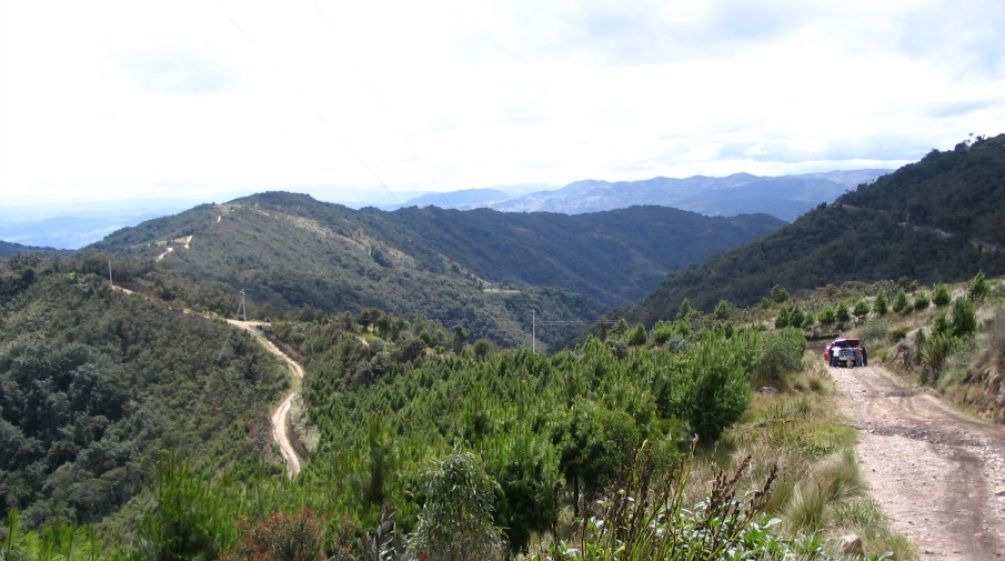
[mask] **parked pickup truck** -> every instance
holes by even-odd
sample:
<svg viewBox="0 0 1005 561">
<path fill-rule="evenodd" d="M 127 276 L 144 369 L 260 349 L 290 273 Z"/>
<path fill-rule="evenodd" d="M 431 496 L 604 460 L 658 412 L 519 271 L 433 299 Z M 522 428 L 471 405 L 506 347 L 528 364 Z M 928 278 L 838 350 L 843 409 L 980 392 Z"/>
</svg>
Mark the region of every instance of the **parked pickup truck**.
<svg viewBox="0 0 1005 561">
<path fill-rule="evenodd" d="M 832 367 L 842 366 L 846 367 L 863 366 L 867 366 L 868 362 L 866 349 L 859 339 L 845 338 L 838 338 L 828 345 L 823 354 L 824 359 Z"/>
</svg>

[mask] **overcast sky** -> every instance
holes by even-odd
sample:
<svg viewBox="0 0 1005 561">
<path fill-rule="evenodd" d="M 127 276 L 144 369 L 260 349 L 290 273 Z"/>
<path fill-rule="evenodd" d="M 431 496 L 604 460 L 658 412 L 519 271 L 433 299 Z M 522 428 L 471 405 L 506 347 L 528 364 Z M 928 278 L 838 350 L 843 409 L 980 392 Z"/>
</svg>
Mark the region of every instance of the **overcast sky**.
<svg viewBox="0 0 1005 561">
<path fill-rule="evenodd" d="M 773 174 L 867 167 L 895 167 L 917 159 L 933 148 L 948 149 L 970 133 L 992 135 L 1005 131 L 1005 6 L 1001 0 L 843 0 L 839 1 L 613 0 L 400 1 L 358 0 L 85 1 L 0 0 L 0 205 L 152 198 L 215 201 L 267 189 L 307 191 L 324 200 L 354 200 L 367 192 L 441 190 L 530 182 L 561 184 L 584 178 L 622 179 L 744 172 Z"/>
</svg>

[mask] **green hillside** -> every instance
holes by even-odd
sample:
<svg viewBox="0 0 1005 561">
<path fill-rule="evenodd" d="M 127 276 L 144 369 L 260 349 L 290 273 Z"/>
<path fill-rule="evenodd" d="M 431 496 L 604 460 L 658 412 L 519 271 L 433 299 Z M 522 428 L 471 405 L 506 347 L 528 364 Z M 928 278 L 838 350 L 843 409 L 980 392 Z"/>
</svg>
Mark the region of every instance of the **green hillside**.
<svg viewBox="0 0 1005 561">
<path fill-rule="evenodd" d="M 741 306 L 755 303 L 777 283 L 791 291 L 850 281 L 875 281 L 906 276 L 925 282 L 956 281 L 971 277 L 981 268 L 989 274 L 1005 273 L 1005 178 L 1005 135 L 969 143 L 962 143 L 951 151 L 934 151 L 922 159 L 838 199 L 834 204 L 817 209 L 771 235 L 668 276 L 659 287 L 631 312 L 635 318 L 649 322 L 675 315 L 684 297 L 703 309 L 710 309 L 723 298 Z"/>
<path fill-rule="evenodd" d="M 221 323 L 174 311 L 138 296 L 112 291 L 104 280 L 82 263 L 21 257 L 0 262 L 0 517 L 12 509 L 20 510 L 29 526 L 56 519 L 67 521 L 97 521 L 111 513 L 144 488 L 163 449 L 210 456 L 218 466 L 240 457 L 259 457 L 270 448 L 267 411 L 285 384 L 285 370 L 246 336 Z"/>
<path fill-rule="evenodd" d="M 232 288 L 231 306 L 236 306 L 236 291 L 246 288 L 254 315 L 269 317 L 310 306 L 327 311 L 358 311 L 373 307 L 407 317 L 427 316 L 449 326 L 462 325 L 473 338 L 488 337 L 507 345 L 528 343 L 531 309 L 539 310 L 539 319 L 590 320 L 613 305 L 630 303 L 655 286 L 663 274 L 776 229 L 782 222 L 765 215 L 715 219 L 673 209 L 646 207 L 571 217 L 551 214 L 507 214 L 484 210 L 468 212 L 410 208 L 390 213 L 371 209 L 357 211 L 290 193 L 266 193 L 218 205 L 204 205 L 178 215 L 155 220 L 113 234 L 89 250 L 110 252 L 120 257 L 162 258 L 161 267 L 199 282 L 216 281 Z M 568 333 L 551 328 L 540 335 L 545 342 L 558 340 Z"/>
</svg>

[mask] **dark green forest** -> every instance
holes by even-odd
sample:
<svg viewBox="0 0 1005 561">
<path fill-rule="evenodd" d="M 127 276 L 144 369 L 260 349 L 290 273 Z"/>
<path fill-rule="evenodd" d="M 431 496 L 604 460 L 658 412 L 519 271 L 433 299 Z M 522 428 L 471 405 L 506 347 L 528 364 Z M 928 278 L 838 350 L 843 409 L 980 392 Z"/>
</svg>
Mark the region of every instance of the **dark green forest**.
<svg viewBox="0 0 1005 561">
<path fill-rule="evenodd" d="M 0 258 L 12 257 L 16 255 L 24 255 L 39 254 L 50 255 L 62 252 L 52 248 L 44 247 L 25 246 L 24 245 L 0 240 Z"/>
<path fill-rule="evenodd" d="M 110 289 L 106 280 L 90 271 L 99 264 L 18 256 L 0 263 L 0 515 L 16 508 L 30 527 L 51 520 L 94 522 L 114 512 L 145 487 L 162 452 L 170 449 L 214 458 L 215 465 L 223 465 L 240 457 L 259 457 L 270 448 L 266 412 L 286 385 L 285 370 L 247 337 L 222 324 Z"/>
<path fill-rule="evenodd" d="M 633 309 L 630 316 L 647 323 L 674 316 L 684 298 L 706 311 L 725 299 L 743 307 L 755 303 L 777 284 L 794 291 L 850 281 L 874 281 L 906 277 L 927 283 L 958 281 L 971 277 L 980 269 L 993 276 L 1005 272 L 1005 253 L 1000 245 L 1005 237 L 1005 135 L 961 144 L 951 151 L 934 151 L 919 162 L 904 167 L 807 214 L 773 234 L 668 276 L 660 286 Z"/>
</svg>

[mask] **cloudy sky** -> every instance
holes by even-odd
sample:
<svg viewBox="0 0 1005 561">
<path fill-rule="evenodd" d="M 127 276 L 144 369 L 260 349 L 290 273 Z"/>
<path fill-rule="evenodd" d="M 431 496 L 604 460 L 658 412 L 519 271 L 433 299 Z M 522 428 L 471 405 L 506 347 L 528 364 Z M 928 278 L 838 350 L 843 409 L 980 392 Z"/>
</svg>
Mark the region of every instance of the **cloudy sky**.
<svg viewBox="0 0 1005 561">
<path fill-rule="evenodd" d="M 357 200 L 369 193 L 454 189 L 530 182 L 560 184 L 583 178 L 638 179 L 655 176 L 720 175 L 741 171 L 769 174 L 865 167 L 897 167 L 935 148 L 949 148 L 969 134 L 1005 133 L 1005 4 L 999 0 L 757 0 L 555 0 L 457 1 L 309 0 L 90 1 L 0 0 L 0 206 L 146 198 L 215 201 L 266 189 L 307 191 L 325 200 Z"/>
</svg>

